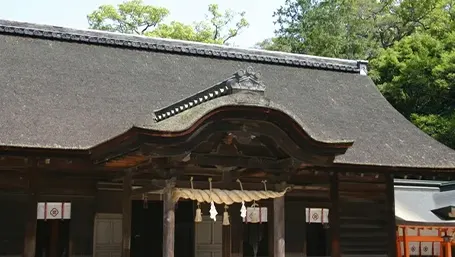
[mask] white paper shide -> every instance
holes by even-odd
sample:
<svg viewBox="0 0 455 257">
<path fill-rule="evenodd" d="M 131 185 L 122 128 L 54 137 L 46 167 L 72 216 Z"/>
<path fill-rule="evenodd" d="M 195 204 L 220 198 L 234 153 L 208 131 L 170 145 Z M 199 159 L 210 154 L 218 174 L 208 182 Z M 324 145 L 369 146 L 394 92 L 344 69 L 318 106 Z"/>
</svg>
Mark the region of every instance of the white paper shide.
<svg viewBox="0 0 455 257">
<path fill-rule="evenodd" d="M 321 223 L 326 224 L 324 223 L 329 223 L 329 210 L 324 208 L 306 208 L 306 222 L 309 223 Z"/>
<path fill-rule="evenodd" d="M 58 219 L 71 219 L 71 203 L 65 202 L 39 202 L 37 208 L 37 220 Z"/>
<path fill-rule="evenodd" d="M 244 222 L 249 223 L 263 223 L 267 222 L 267 208 L 265 207 L 247 207 L 246 210 L 246 216 L 243 220 Z"/>
</svg>

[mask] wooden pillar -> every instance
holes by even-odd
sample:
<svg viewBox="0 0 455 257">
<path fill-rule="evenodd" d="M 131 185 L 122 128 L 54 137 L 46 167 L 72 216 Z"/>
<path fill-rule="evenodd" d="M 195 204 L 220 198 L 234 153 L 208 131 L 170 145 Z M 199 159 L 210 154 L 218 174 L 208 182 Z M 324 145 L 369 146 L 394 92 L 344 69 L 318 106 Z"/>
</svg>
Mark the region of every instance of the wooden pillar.
<svg viewBox="0 0 455 257">
<path fill-rule="evenodd" d="M 25 226 L 25 233 L 24 246 L 23 257 L 35 257 L 36 245 L 37 216 L 37 212 L 38 196 L 36 188 L 36 183 L 34 173 L 37 170 L 30 170 L 28 176 L 29 182 L 29 186 L 27 192 L 27 202 Z"/>
<path fill-rule="evenodd" d="M 122 257 L 130 257 L 131 245 L 131 226 L 132 204 L 131 196 L 132 190 L 132 171 L 127 171 L 123 180 L 123 184 L 122 207 Z"/>
<path fill-rule="evenodd" d="M 222 257 L 231 257 L 231 226 L 224 226 L 223 224 L 222 229 Z"/>
<path fill-rule="evenodd" d="M 404 255 L 402 256 L 406 257 L 410 257 L 410 247 L 409 242 L 407 236 L 407 227 L 403 227 L 402 229 L 403 241 L 403 245 Z"/>
<path fill-rule="evenodd" d="M 339 201 L 340 203 L 339 196 L 339 182 L 338 173 L 332 172 L 330 176 L 330 195 L 332 207 L 329 211 L 329 222 L 331 233 L 331 257 L 341 257 L 340 240 L 340 232 Z"/>
<path fill-rule="evenodd" d="M 74 255 L 73 248 L 74 250 L 73 245 L 73 243 L 71 233 L 70 231 L 70 238 L 68 246 L 68 255 L 69 257 L 73 257 Z"/>
<path fill-rule="evenodd" d="M 172 194 L 175 183 L 175 179 L 171 179 L 166 181 L 166 185 L 163 192 L 163 257 L 174 257 L 175 235 L 175 203 L 172 198 Z"/>
<path fill-rule="evenodd" d="M 451 242 L 448 242 L 443 244 L 445 244 L 445 257 L 452 257 Z"/>
<path fill-rule="evenodd" d="M 439 243 L 439 253 L 438 257 L 443 257 L 443 243 Z M 442 236 L 442 232 L 441 229 L 438 229 L 438 237 L 441 237 Z"/>
<path fill-rule="evenodd" d="M 396 236 L 397 240 L 396 241 L 396 251 L 397 251 L 396 255 L 397 257 L 401 257 L 402 256 L 401 252 L 402 254 L 401 245 L 401 241 L 399 239 L 399 232 L 400 228 L 398 227 L 397 226 L 396 232 Z"/>
<path fill-rule="evenodd" d="M 222 257 L 231 257 L 232 255 L 232 249 L 231 251 L 232 246 L 231 225 L 225 226 L 224 224 L 222 227 Z M 230 172 L 223 172 L 222 175 L 223 181 L 228 182 L 232 181 L 232 177 Z M 224 211 L 228 211 L 227 209 Z"/>
<path fill-rule="evenodd" d="M 268 204 L 267 206 L 268 210 L 267 214 L 268 222 L 267 224 L 268 228 L 268 256 L 273 257 L 275 247 L 274 242 L 275 239 L 273 235 L 274 235 L 274 221 L 273 223 L 274 218 L 273 205 L 274 207 L 273 200 L 271 200 L 267 202 Z M 243 257 L 243 256 L 244 255 L 240 256 Z"/>
<path fill-rule="evenodd" d="M 395 210 L 394 185 L 393 174 L 386 174 L 386 215 L 387 215 L 386 219 L 386 223 L 388 235 L 388 257 L 398 257 L 396 249 L 397 249 L 396 243 L 397 241 L 397 232 L 396 234 L 397 228 L 396 223 Z M 420 247 L 419 252 L 420 254 Z"/>
<path fill-rule="evenodd" d="M 307 257 L 307 232 L 308 226 L 306 221 L 306 217 L 305 214 L 301 217 L 303 220 L 303 224 L 302 222 L 303 227 L 302 234 L 302 238 L 301 240 L 303 245 L 302 249 L 303 253 L 303 257 Z M 306 212 L 306 208 L 303 208 L 304 214 Z"/>
<path fill-rule="evenodd" d="M 234 257 L 243 257 L 243 228 L 244 224 L 242 219 L 239 214 L 240 214 L 240 204 L 234 204 L 230 209 L 232 214 L 231 217 L 231 256 Z"/>
<path fill-rule="evenodd" d="M 274 249 L 274 257 L 285 257 L 285 197 L 283 196 L 278 198 L 273 199 L 273 223 L 274 229 L 273 233 Z"/>
<path fill-rule="evenodd" d="M 418 244 L 418 250 L 419 248 L 418 255 L 420 257 L 422 257 L 421 248 L 422 248 L 421 245 L 421 241 L 419 241 Z M 420 234 L 421 229 L 420 228 L 416 228 L 417 230 L 417 235 L 420 239 L 421 233 Z"/>
</svg>

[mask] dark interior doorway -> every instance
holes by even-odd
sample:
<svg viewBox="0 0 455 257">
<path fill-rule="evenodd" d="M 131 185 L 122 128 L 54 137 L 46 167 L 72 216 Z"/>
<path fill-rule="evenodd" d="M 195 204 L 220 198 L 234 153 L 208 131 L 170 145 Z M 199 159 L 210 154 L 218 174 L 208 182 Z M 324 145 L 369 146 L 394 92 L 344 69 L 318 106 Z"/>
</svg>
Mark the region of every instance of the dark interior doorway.
<svg viewBox="0 0 455 257">
<path fill-rule="evenodd" d="M 307 223 L 306 228 L 306 233 L 307 243 L 306 247 L 307 251 L 307 257 L 318 256 L 330 256 L 331 254 L 329 240 L 330 242 L 329 235 L 329 229 L 321 223 Z"/>
<path fill-rule="evenodd" d="M 243 257 L 258 257 L 271 256 L 274 254 L 269 254 L 269 242 L 268 223 L 244 223 L 243 228 Z"/>
<path fill-rule="evenodd" d="M 163 201 L 149 201 L 145 205 L 143 200 L 138 200 L 132 202 L 132 228 L 131 251 L 131 257 L 156 256 L 162 256 L 163 226 Z M 176 204 L 175 221 L 175 257 L 194 257 L 194 219 L 193 202 L 189 201 L 180 201 Z"/>
<path fill-rule="evenodd" d="M 35 257 L 69 257 L 69 250 L 70 220 L 53 219 L 51 220 L 38 220 L 37 224 L 36 252 Z"/>
</svg>

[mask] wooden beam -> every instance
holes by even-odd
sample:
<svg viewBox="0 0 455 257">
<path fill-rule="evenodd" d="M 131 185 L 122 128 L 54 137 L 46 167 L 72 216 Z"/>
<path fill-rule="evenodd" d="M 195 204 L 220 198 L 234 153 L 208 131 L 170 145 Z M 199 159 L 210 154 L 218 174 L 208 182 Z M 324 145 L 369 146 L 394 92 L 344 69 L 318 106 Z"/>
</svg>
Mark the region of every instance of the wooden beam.
<svg viewBox="0 0 455 257">
<path fill-rule="evenodd" d="M 145 185 L 140 188 L 134 189 L 132 192 L 132 197 L 140 195 L 149 193 L 150 192 L 159 190 L 163 190 L 165 186 L 165 182 L 164 181 L 162 182 L 156 180 L 152 180 L 148 185 Z"/>
<path fill-rule="evenodd" d="M 340 213 L 339 208 L 340 210 L 339 197 L 339 178 L 337 172 L 333 172 L 330 176 L 330 184 L 331 182 L 330 191 L 330 196 L 332 207 L 329 212 L 329 216 L 331 235 L 331 257 L 341 257 L 340 240 Z"/>
<path fill-rule="evenodd" d="M 131 225 L 132 205 L 131 196 L 132 186 L 131 181 L 132 183 L 132 170 L 127 170 L 123 182 L 122 208 L 122 257 L 130 257 L 131 247 Z"/>
<path fill-rule="evenodd" d="M 311 163 L 318 163 L 318 165 L 323 165 L 333 161 L 333 156 L 340 153 L 344 153 L 347 148 L 342 148 L 336 147 L 332 148 L 324 147 L 319 147 L 315 145 L 311 146 L 307 144 L 299 144 L 297 148 L 292 146 L 296 146 L 295 142 L 290 138 L 288 134 L 276 126 L 265 122 L 260 125 L 254 124 L 251 127 L 244 123 L 240 124 L 234 124 L 228 121 L 220 121 L 209 124 L 201 131 L 195 134 L 191 137 L 187 137 L 184 141 L 176 141 L 173 143 L 169 142 L 164 148 L 162 144 L 154 143 L 146 143 L 141 145 L 141 152 L 155 156 L 176 156 L 194 149 L 203 142 L 207 142 L 207 139 L 215 132 L 229 132 L 234 133 L 238 132 L 245 133 L 245 125 L 247 125 L 250 133 L 258 134 L 274 138 L 276 142 L 280 142 L 279 145 L 282 150 L 290 155 L 290 153 L 302 160 L 311 160 Z M 245 121 L 246 123 L 250 123 L 252 121 Z"/>
<path fill-rule="evenodd" d="M 274 257 L 285 257 L 285 203 L 284 196 L 277 198 L 273 199 L 273 221 L 274 229 L 273 233 L 274 249 Z"/>
<path fill-rule="evenodd" d="M 441 223 L 426 225 L 420 223 L 416 224 L 415 224 L 409 223 L 411 224 L 407 224 L 403 225 L 403 224 L 396 225 L 401 228 L 418 229 L 428 229 L 433 230 L 431 229 L 436 229 L 439 231 L 443 230 L 444 231 L 448 229 L 451 231 L 455 231 L 455 224 L 453 223 Z"/>
<path fill-rule="evenodd" d="M 35 174 L 36 170 L 29 170 L 28 175 L 28 180 L 29 184 L 27 192 L 28 197 L 27 200 L 26 216 L 25 225 L 25 231 L 24 248 L 23 257 L 35 257 L 36 243 L 37 218 L 37 211 L 38 195 L 35 186 Z"/>
<path fill-rule="evenodd" d="M 166 180 L 150 180 L 142 181 L 134 180 L 134 182 L 138 182 L 142 184 L 142 188 L 135 189 L 132 193 L 135 195 L 146 193 L 149 191 L 164 189 L 166 186 Z M 220 181 L 212 181 L 212 188 L 223 189 L 233 189 L 240 190 L 240 184 L 237 182 L 226 182 L 222 180 Z M 243 190 L 265 190 L 264 185 L 259 181 L 256 183 L 246 183 L 242 182 Z M 206 181 L 193 181 L 193 188 L 198 189 L 209 189 L 209 183 Z M 191 183 L 188 179 L 187 181 L 175 181 L 175 187 L 184 188 L 191 188 Z"/>
<path fill-rule="evenodd" d="M 171 179 L 166 181 L 166 185 L 163 192 L 163 257 L 174 257 L 175 235 L 175 203 L 172 198 L 172 192 L 175 185 L 175 179 Z"/>
<path fill-rule="evenodd" d="M 131 170 L 132 174 L 132 177 L 136 177 L 138 175 L 143 173 L 149 169 L 154 169 L 157 163 L 153 163 L 153 159 L 148 157 L 146 158 L 144 157 L 145 160 L 143 160 L 140 162 L 133 165 L 129 165 L 128 170 Z M 126 173 L 122 170 L 113 176 L 111 180 L 114 182 L 122 181 Z M 126 158 L 131 155 L 126 155 L 125 158 Z"/>
<path fill-rule="evenodd" d="M 386 218 L 387 224 L 386 222 L 387 230 L 389 235 L 388 240 L 389 240 L 388 245 L 388 257 L 402 257 L 400 256 L 396 256 L 397 252 L 396 243 L 397 240 L 396 235 L 396 223 L 395 208 L 394 185 L 393 174 L 387 174 L 386 177 Z M 421 248 L 419 246 L 419 253 Z"/>
<path fill-rule="evenodd" d="M 443 241 L 442 237 L 436 236 L 406 236 L 406 238 L 403 236 L 399 236 L 398 239 L 399 242 L 404 242 L 405 240 L 408 242 L 443 242 Z"/>
<path fill-rule="evenodd" d="M 219 165 L 228 167 L 233 166 L 248 168 L 271 169 L 283 169 L 300 166 L 300 162 L 296 161 L 292 159 L 279 160 L 268 157 L 258 157 L 234 156 L 228 156 L 212 154 L 195 154 L 193 153 L 189 162 L 190 163 L 201 165 Z"/>
<path fill-rule="evenodd" d="M 84 179 L 86 180 L 76 179 L 59 179 L 48 176 L 44 177 L 40 177 L 39 181 L 37 181 L 40 191 L 39 190 L 40 195 L 54 194 L 69 195 L 92 196 L 96 195 L 96 180 L 92 180 Z M 119 187 L 120 191 L 123 187 Z"/>
</svg>

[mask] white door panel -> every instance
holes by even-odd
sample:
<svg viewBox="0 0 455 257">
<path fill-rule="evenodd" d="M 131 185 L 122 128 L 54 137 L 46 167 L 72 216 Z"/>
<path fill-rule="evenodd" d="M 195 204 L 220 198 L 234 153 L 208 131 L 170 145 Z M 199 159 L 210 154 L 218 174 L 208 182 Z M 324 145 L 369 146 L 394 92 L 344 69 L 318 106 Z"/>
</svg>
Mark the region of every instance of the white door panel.
<svg viewBox="0 0 455 257">
<path fill-rule="evenodd" d="M 122 214 L 109 214 L 97 213 L 95 217 L 94 232 L 94 245 L 93 247 L 94 257 L 120 257 L 122 248 Z"/>
</svg>

